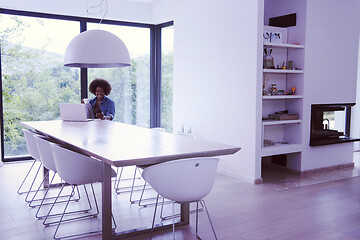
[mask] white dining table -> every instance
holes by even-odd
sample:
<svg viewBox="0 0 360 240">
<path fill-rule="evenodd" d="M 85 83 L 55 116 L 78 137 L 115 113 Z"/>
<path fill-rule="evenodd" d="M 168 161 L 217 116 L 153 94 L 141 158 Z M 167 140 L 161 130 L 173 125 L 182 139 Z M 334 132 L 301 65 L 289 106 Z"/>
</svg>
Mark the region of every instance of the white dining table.
<svg viewBox="0 0 360 240">
<path fill-rule="evenodd" d="M 84 122 L 68 122 L 60 120 L 22 122 L 22 125 L 50 138 L 65 147 L 98 159 L 102 162 L 103 179 L 102 186 L 102 239 L 115 239 L 150 231 L 148 229 L 140 230 L 132 230 L 118 233 L 112 231 L 112 223 L 111 219 L 112 205 L 111 170 L 111 166 L 118 167 L 140 165 L 150 165 L 178 159 L 230 155 L 239 151 L 241 147 L 236 147 L 185 136 L 158 131 L 118 122 L 94 119 L 95 120 Z M 182 204 L 181 209 L 181 220 L 180 224 L 189 224 L 189 204 Z"/>
</svg>

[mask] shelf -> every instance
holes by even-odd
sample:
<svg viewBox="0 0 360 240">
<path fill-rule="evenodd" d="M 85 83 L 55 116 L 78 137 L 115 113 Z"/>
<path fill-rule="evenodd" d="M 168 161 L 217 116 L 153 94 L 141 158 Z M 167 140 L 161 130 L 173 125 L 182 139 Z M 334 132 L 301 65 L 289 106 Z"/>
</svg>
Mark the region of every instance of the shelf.
<svg viewBox="0 0 360 240">
<path fill-rule="evenodd" d="M 301 99 L 304 97 L 301 95 L 272 95 L 268 96 L 263 96 L 263 100 L 275 100 L 290 99 Z"/>
<path fill-rule="evenodd" d="M 276 144 L 272 146 L 264 147 L 262 148 L 261 153 L 262 156 L 269 156 L 281 154 L 286 154 L 300 152 L 302 151 L 302 145 L 300 144 L 291 143 L 289 144 Z"/>
<path fill-rule="evenodd" d="M 288 124 L 292 124 L 301 123 L 302 121 L 301 119 L 298 119 L 294 120 L 274 120 L 266 121 L 262 121 L 262 125 L 264 126 L 275 125 Z"/>
<path fill-rule="evenodd" d="M 302 70 L 291 70 L 275 69 L 263 69 L 263 72 L 266 73 L 273 73 L 288 74 L 288 73 L 293 74 L 300 74 L 305 72 Z"/>
<path fill-rule="evenodd" d="M 294 48 L 303 49 L 304 47 L 304 45 L 293 44 L 287 43 L 278 43 L 264 42 L 264 46 L 274 47 L 287 48 Z"/>
</svg>

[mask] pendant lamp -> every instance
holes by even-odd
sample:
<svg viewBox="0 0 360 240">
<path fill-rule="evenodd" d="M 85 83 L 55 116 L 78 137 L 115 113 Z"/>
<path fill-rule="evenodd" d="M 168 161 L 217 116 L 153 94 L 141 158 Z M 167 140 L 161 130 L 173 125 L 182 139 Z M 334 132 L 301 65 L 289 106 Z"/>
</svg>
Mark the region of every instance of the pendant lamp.
<svg viewBox="0 0 360 240">
<path fill-rule="evenodd" d="M 91 68 L 108 68 L 125 67 L 131 65 L 129 53 L 127 48 L 123 41 L 115 35 L 107 31 L 97 29 L 95 30 L 89 30 L 81 33 L 71 40 L 66 50 L 64 60 L 64 66 L 70 67 Z"/>
</svg>

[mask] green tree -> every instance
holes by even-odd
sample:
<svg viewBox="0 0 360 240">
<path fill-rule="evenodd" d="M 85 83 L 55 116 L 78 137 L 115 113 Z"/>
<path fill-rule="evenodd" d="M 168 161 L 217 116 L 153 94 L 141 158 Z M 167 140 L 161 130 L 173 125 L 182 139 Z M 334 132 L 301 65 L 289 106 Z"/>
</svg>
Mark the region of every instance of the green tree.
<svg viewBox="0 0 360 240">
<path fill-rule="evenodd" d="M 59 102 L 79 102 L 80 83 L 78 70 L 75 70 L 63 67 L 62 58 L 48 52 L 43 49 L 39 50 L 23 46 L 23 39 L 22 32 L 27 28 L 32 27 L 21 17 L 11 16 L 6 23 L 1 26 L 8 26 L 0 29 L 1 49 L 2 85 L 4 128 L 5 152 L 6 156 L 27 154 L 26 147 L 21 129 L 20 121 L 48 120 L 59 118 L 59 111 L 57 106 Z M 2 22 L 4 15 L 0 15 L 0 22 Z M 43 21 L 37 21 L 37 24 L 43 25 Z"/>
</svg>

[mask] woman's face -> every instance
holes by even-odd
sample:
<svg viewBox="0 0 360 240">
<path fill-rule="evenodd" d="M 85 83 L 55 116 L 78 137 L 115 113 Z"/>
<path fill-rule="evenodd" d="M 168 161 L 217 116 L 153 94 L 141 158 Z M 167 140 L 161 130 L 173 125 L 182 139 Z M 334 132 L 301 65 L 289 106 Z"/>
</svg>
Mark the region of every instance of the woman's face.
<svg viewBox="0 0 360 240">
<path fill-rule="evenodd" d="M 102 100 L 104 98 L 105 94 L 104 89 L 101 87 L 97 87 L 95 93 L 95 94 L 98 99 L 98 100 Z"/>
</svg>

